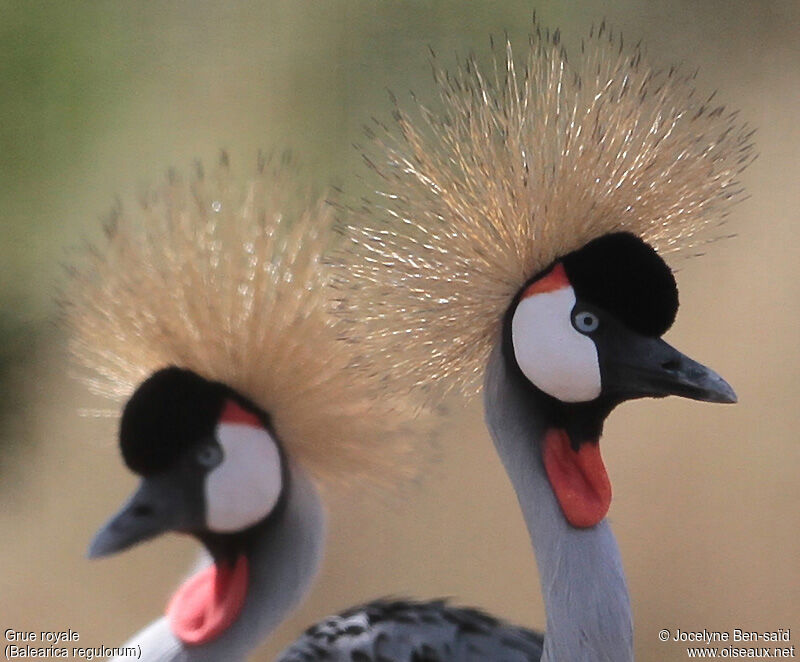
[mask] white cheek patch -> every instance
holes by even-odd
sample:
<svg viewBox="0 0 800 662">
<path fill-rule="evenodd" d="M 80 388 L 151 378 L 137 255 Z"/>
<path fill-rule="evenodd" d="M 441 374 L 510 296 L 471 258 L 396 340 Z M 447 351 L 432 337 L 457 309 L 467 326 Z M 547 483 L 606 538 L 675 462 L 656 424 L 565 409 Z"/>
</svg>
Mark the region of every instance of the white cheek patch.
<svg viewBox="0 0 800 662">
<path fill-rule="evenodd" d="M 597 350 L 593 341 L 576 330 L 571 323 L 571 313 L 576 301 L 573 289 L 568 286 L 554 290 L 540 293 L 522 299 L 516 308 L 512 321 L 512 343 L 516 360 L 522 372 L 533 384 L 546 393 L 564 402 L 583 402 L 595 399 L 601 393 L 601 380 Z"/>
<path fill-rule="evenodd" d="M 276 505 L 282 490 L 281 458 L 276 443 L 264 428 L 241 423 L 221 423 L 217 429 L 217 438 L 225 456 L 222 462 L 207 474 L 205 481 L 206 523 L 210 530 L 223 533 L 238 531 L 249 527 L 266 517 Z"/>
</svg>

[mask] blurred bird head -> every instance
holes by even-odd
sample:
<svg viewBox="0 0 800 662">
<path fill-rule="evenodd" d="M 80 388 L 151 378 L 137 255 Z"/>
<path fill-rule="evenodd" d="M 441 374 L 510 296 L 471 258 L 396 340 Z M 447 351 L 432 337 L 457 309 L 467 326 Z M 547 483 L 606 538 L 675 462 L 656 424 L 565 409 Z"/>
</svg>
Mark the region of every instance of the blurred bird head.
<svg viewBox="0 0 800 662">
<path fill-rule="evenodd" d="M 110 555 L 169 531 L 193 535 L 209 550 L 215 562 L 185 582 L 172 599 L 168 612 L 173 633 L 186 644 L 199 645 L 223 635 L 238 618 L 249 598 L 254 614 L 230 641 L 260 640 L 252 622 L 265 608 L 288 609 L 303 594 L 318 566 L 324 533 L 322 505 L 306 477 L 306 470 L 324 486 L 396 487 L 415 474 L 425 437 L 407 434 L 407 426 L 417 410 L 404 398 L 387 399 L 372 374 L 351 369 L 361 348 L 342 339 L 341 324 L 330 313 L 332 290 L 324 256 L 332 240 L 332 207 L 297 184 L 293 167 L 260 158 L 256 172 L 241 180 L 233 176 L 225 154 L 210 176 L 199 166 L 187 182 L 172 172 L 164 185 L 145 195 L 131 214 L 118 208 L 105 227 L 105 244 L 87 251 L 83 260 L 71 268 L 72 286 L 63 299 L 65 320 L 72 334 L 72 351 L 92 391 L 124 402 L 119 429 L 120 450 L 127 467 L 141 478 L 138 490 L 94 538 L 89 556 Z M 250 577 L 257 565 L 261 584 L 255 587 Z M 264 580 L 272 571 L 280 576 L 273 583 Z"/>
</svg>

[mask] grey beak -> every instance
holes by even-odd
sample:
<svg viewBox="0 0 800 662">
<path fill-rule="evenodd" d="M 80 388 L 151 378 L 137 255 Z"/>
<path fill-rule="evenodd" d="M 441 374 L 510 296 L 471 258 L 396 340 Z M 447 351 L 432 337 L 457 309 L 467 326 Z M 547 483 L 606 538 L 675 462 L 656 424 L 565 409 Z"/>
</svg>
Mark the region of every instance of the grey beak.
<svg viewBox="0 0 800 662">
<path fill-rule="evenodd" d="M 188 520 L 183 498 L 171 482 L 162 478 L 143 478 L 137 490 L 127 502 L 95 535 L 89 547 L 88 558 L 97 558 L 114 554 L 166 532 L 180 527 Z"/>
<path fill-rule="evenodd" d="M 717 373 L 683 354 L 659 338 L 637 336 L 625 339 L 625 345 L 611 352 L 604 363 L 604 388 L 609 388 L 624 399 L 643 397 L 660 397 L 675 395 L 701 401 L 721 403 L 737 403 L 737 397 L 731 386 Z"/>
</svg>

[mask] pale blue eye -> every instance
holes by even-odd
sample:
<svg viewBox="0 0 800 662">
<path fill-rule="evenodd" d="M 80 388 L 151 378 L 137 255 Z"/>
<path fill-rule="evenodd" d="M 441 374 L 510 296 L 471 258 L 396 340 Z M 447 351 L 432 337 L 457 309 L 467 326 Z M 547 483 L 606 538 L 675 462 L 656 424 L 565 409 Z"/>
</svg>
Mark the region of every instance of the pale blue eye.
<svg viewBox="0 0 800 662">
<path fill-rule="evenodd" d="M 573 316 L 573 322 L 576 329 L 582 333 L 588 334 L 596 330 L 599 326 L 599 318 L 593 313 L 586 311 L 578 311 Z"/>
</svg>

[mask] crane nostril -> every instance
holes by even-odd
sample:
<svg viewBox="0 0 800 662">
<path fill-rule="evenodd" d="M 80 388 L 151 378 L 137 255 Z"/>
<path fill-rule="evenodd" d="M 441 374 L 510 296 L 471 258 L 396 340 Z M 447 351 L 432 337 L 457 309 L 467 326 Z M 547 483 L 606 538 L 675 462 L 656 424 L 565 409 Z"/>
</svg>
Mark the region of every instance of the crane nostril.
<svg viewBox="0 0 800 662">
<path fill-rule="evenodd" d="M 146 504 L 140 504 L 133 507 L 132 514 L 136 517 L 148 517 L 153 515 L 153 508 Z"/>
<path fill-rule="evenodd" d="M 673 372 L 679 370 L 681 366 L 680 361 L 673 359 L 662 363 L 661 367 L 665 370 Z"/>
</svg>

